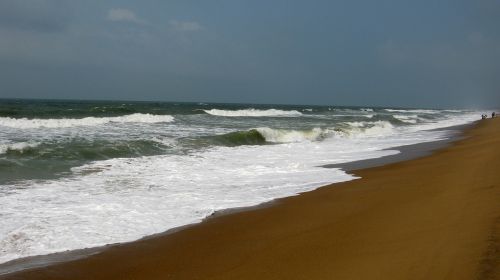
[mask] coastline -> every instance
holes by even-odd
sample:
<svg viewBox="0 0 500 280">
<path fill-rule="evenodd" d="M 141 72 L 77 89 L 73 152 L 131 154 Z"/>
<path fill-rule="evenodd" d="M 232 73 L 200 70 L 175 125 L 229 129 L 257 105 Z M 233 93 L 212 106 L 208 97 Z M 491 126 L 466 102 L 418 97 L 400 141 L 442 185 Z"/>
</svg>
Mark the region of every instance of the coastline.
<svg viewBox="0 0 500 280">
<path fill-rule="evenodd" d="M 328 164 L 321 167 L 328 168 L 339 168 L 347 172 L 377 167 L 404 161 L 412 160 L 431 155 L 436 151 L 443 149 L 464 138 L 464 133 L 465 133 L 474 127 L 475 123 L 460 125 L 437 129 L 435 131 L 446 131 L 449 133 L 448 138 L 440 140 L 400 146 L 392 147 L 384 150 L 399 150 L 398 154 L 384 156 L 379 158 L 375 158 L 335 164 Z"/>
<path fill-rule="evenodd" d="M 0 277 L 5 274 L 16 273 L 24 270 L 45 267 L 60 263 L 81 259 L 104 251 L 114 246 L 119 246 L 139 241 L 168 235 L 196 225 L 210 219 L 239 212 L 248 211 L 272 206 L 273 204 L 287 197 L 282 197 L 251 206 L 247 206 L 223 209 L 215 211 L 212 215 L 205 217 L 201 222 L 189 224 L 169 229 L 160 233 L 145 236 L 139 239 L 128 242 L 117 243 L 113 243 L 101 246 L 65 251 L 44 255 L 31 256 L 14 260 L 0 264 Z M 376 167 L 398 162 L 405 161 L 427 156 L 438 150 L 446 147 L 463 138 L 464 133 L 473 127 L 475 123 L 460 125 L 436 129 L 438 131 L 448 131 L 448 138 L 442 140 L 392 147 L 385 150 L 398 150 L 400 153 L 375 158 L 335 164 L 329 164 L 320 166 L 326 168 L 337 168 L 349 173 L 352 171 Z M 338 184 L 337 182 L 328 185 Z"/>
<path fill-rule="evenodd" d="M 474 145 L 469 138 L 434 152 L 428 157 L 420 153 L 416 159 L 400 158 L 398 163 L 382 162 L 382 166 L 375 167 L 368 165 L 345 169 L 354 171 L 363 179 L 330 185 L 296 196 L 283 198 L 270 202 L 270 207 L 260 205 L 239 210 L 228 210 L 208 218 L 204 222 L 175 229 L 171 233 L 150 237 L 133 242 L 107 246 L 89 256 L 47 267 L 43 267 L 20 271 L 12 274 L 0 275 L 1 279 L 73 279 L 98 278 L 109 279 L 113 277 L 124 279 L 125 275 L 134 279 L 132 272 L 138 277 L 145 279 L 168 275 L 172 275 L 171 279 L 192 279 L 197 277 L 203 279 L 260 278 L 264 279 L 276 277 L 303 278 L 292 272 L 293 264 L 300 258 L 303 263 L 296 263 L 297 267 L 307 266 L 319 269 L 319 271 L 302 270 L 305 276 L 319 277 L 333 271 L 339 273 L 343 271 L 348 274 L 337 274 L 340 279 L 360 279 L 355 277 L 358 269 L 350 268 L 350 272 L 340 269 L 341 264 L 350 261 L 336 258 L 326 256 L 333 252 L 322 252 L 324 248 L 315 240 L 302 237 L 303 233 L 312 232 L 330 248 L 338 248 L 341 252 L 344 245 L 341 240 L 348 235 L 358 233 L 340 227 L 332 229 L 331 225 L 347 223 L 352 227 L 364 228 L 360 224 L 351 225 L 342 215 L 356 215 L 356 211 L 367 212 L 366 206 L 345 205 L 358 199 L 370 203 L 376 203 L 372 206 L 377 209 L 377 204 L 390 198 L 370 197 L 372 193 L 387 188 L 372 181 L 383 181 L 386 174 L 398 175 L 401 169 L 410 169 L 416 164 L 421 169 L 425 169 L 426 161 L 444 161 L 435 159 L 445 154 L 451 154 L 462 146 Z M 359 262 L 359 267 L 373 268 L 374 264 L 362 262 L 372 254 L 381 253 L 381 248 L 370 251 L 368 255 L 361 253 L 362 249 L 355 246 L 360 252 L 345 253 Z M 480 132 L 499 124 L 496 120 L 489 120 L 466 130 L 467 137 L 479 137 Z M 301 215 L 327 213 L 333 212 L 331 216 L 339 218 L 326 223 L 321 219 L 301 219 Z M 304 259 L 296 252 L 307 252 L 311 245 L 316 246 L 317 252 L 311 254 L 316 258 Z M 317 229 L 318 223 L 327 228 L 326 232 L 330 232 L 340 239 L 325 239 L 325 231 Z M 411 198 L 405 197 L 405 202 L 412 203 L 412 211 L 431 211 L 419 208 Z M 267 239 L 264 232 L 285 238 L 278 238 L 276 245 Z M 498 188 L 494 185 L 484 190 L 494 194 L 498 194 Z M 366 219 L 371 213 L 366 212 L 360 223 L 371 224 L 371 220 Z M 337 260 L 332 268 L 339 267 L 329 272 L 327 263 L 331 260 Z M 401 188 L 389 187 L 398 196 L 403 196 Z M 288 224 L 285 228 L 278 228 L 273 224 L 277 221 Z M 385 263 L 386 270 L 398 263 L 406 263 L 402 261 Z M 435 194 L 434 190 L 416 190 L 417 194 L 426 193 Z M 432 213 L 427 213 L 424 219 L 431 219 Z M 245 273 L 240 268 L 253 267 Z M 372 232 L 374 240 L 380 232 Z M 496 208 L 490 216 L 499 214 Z M 303 208 L 303 205 L 321 209 Z M 254 254 L 264 260 L 255 260 Z M 165 266 L 162 270 L 150 269 Z M 199 262 L 204 258 L 209 264 Z M 360 240 L 360 247 L 367 240 Z M 388 255 L 393 251 L 389 251 L 380 255 Z M 449 279 L 472 279 L 463 277 Z M 411 235 L 411 231 L 401 234 Z M 453 271 L 452 275 L 462 275 Z M 383 278 L 384 274 L 380 274 L 377 278 Z M 386 213 L 388 217 L 397 218 Z M 390 248 L 393 244 L 385 244 Z M 492 194 L 490 199 L 496 198 Z M 415 226 L 413 230 L 420 230 Z"/>
</svg>

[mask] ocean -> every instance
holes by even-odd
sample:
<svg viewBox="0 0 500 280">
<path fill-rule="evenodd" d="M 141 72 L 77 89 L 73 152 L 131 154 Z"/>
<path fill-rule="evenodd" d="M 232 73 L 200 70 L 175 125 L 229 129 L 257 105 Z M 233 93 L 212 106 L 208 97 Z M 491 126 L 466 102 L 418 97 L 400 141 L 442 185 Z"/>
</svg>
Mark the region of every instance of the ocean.
<svg viewBox="0 0 500 280">
<path fill-rule="evenodd" d="M 0 263 L 24 257 L 131 241 L 180 226 L 198 222 L 218 210 L 255 205 L 278 198 L 295 195 L 330 183 L 352 180 L 357 178 L 337 168 L 326 168 L 322 166 L 393 155 L 399 153 L 394 147 L 451 138 L 450 127 L 474 122 L 482 113 L 466 110 L 445 110 L 357 107 L 153 102 L 12 100 L 0 99 Z"/>
</svg>

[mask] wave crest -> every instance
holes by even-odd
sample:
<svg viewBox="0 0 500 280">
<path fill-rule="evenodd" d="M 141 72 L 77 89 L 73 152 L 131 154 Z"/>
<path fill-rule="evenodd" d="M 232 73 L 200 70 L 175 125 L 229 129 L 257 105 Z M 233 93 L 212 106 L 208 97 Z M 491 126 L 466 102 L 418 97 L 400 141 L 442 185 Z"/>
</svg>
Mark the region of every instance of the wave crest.
<svg viewBox="0 0 500 280">
<path fill-rule="evenodd" d="M 258 131 L 254 129 L 246 131 L 238 131 L 225 134 L 216 136 L 215 135 L 214 139 L 217 144 L 221 144 L 227 146 L 251 145 L 261 145 L 266 143 L 266 138 Z"/>
<path fill-rule="evenodd" d="M 255 129 L 265 138 L 267 142 L 282 143 L 287 143 L 309 141 L 315 141 L 320 140 L 326 137 L 326 132 L 320 128 L 314 128 L 311 130 L 293 130 L 277 129 L 273 129 L 266 127 L 265 127 Z"/>
<path fill-rule="evenodd" d="M 268 143 L 294 143 L 310 141 L 320 141 L 332 137 L 336 138 L 339 137 L 343 138 L 360 137 L 374 137 L 387 135 L 394 133 L 394 127 L 389 121 L 377 121 L 373 122 L 346 122 L 343 127 L 338 127 L 334 129 L 330 128 L 323 129 L 318 127 L 309 130 L 275 129 L 267 127 L 262 127 L 253 129 L 246 131 L 239 131 L 217 136 L 216 141 L 220 144 L 228 146 L 247 145 L 262 145 Z"/>
<path fill-rule="evenodd" d="M 393 115 L 394 118 L 398 120 L 403 122 L 408 123 L 416 124 L 418 120 L 418 115 Z"/>
<path fill-rule="evenodd" d="M 203 110 L 205 113 L 216 116 L 233 117 L 295 117 L 302 116 L 301 112 L 294 110 L 289 110 L 289 111 L 274 109 L 261 110 L 250 108 L 252 109 L 232 110 L 221 110 L 219 109 Z"/>
<path fill-rule="evenodd" d="M 320 140 L 326 137 L 327 131 L 323 130 L 320 128 L 315 128 L 311 130 L 297 130 L 275 129 L 267 127 L 261 127 L 245 131 L 238 131 L 216 136 L 212 139 L 218 144 L 221 144 L 225 146 L 254 145 L 263 145 L 267 143 L 290 143 L 308 141 L 315 141 Z"/>
<path fill-rule="evenodd" d="M 4 154 L 13 151 L 20 153 L 24 153 L 26 151 L 36 147 L 40 145 L 40 143 L 30 142 L 17 142 L 19 143 L 1 144 L 0 145 L 0 154 Z"/>
<path fill-rule="evenodd" d="M 152 123 L 173 122 L 174 117 L 167 115 L 159 115 L 135 113 L 133 114 L 114 117 L 90 117 L 75 119 L 71 118 L 51 119 L 32 119 L 22 118 L 0 117 L 0 126 L 23 129 L 36 128 L 63 128 L 79 126 L 94 126 L 112 123 Z"/>
<path fill-rule="evenodd" d="M 386 121 L 376 121 L 374 122 L 345 122 L 349 126 L 344 129 L 339 129 L 335 131 L 339 132 L 342 136 L 353 137 L 365 137 L 382 136 L 394 133 L 394 126 L 390 122 Z"/>
<path fill-rule="evenodd" d="M 390 112 L 408 113 L 427 114 L 436 114 L 440 113 L 440 110 L 422 109 L 384 109 L 385 111 Z"/>
<path fill-rule="evenodd" d="M 42 160 L 50 159 L 71 160 L 102 160 L 112 158 L 120 158 L 141 156 L 148 155 L 154 155 L 159 153 L 169 147 L 157 141 L 141 139 L 133 140 L 115 140 L 111 141 L 103 140 L 94 140 L 79 138 L 64 142 L 34 143 L 22 142 L 5 145 L 0 145 L 0 154 L 4 154 L 11 158 L 28 158 Z"/>
</svg>

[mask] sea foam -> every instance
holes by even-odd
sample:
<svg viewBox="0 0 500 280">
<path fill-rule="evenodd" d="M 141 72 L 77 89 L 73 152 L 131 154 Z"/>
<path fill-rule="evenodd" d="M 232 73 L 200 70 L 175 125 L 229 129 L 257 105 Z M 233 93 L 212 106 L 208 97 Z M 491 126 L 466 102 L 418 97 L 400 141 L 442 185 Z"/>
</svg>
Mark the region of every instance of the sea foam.
<svg viewBox="0 0 500 280">
<path fill-rule="evenodd" d="M 22 118 L 0 117 L 0 126 L 23 129 L 40 128 L 62 128 L 80 126 L 94 126 L 112 123 L 153 123 L 170 122 L 174 121 L 174 117 L 167 115 L 159 115 L 135 113 L 133 114 L 114 117 L 97 117 L 73 118 L 49 119 L 32 119 Z"/>
<path fill-rule="evenodd" d="M 4 154 L 8 152 L 9 151 L 15 151 L 22 152 L 29 149 L 34 148 L 40 145 L 40 143 L 34 142 L 18 142 L 16 143 L 0 143 L 0 154 Z"/>
<path fill-rule="evenodd" d="M 390 112 L 408 113 L 412 113 L 431 114 L 438 114 L 442 111 L 438 110 L 424 109 L 384 109 L 385 111 Z"/>
<path fill-rule="evenodd" d="M 202 110 L 208 114 L 216 116 L 233 117 L 297 117 L 303 115 L 301 112 L 294 110 L 282 110 L 274 109 L 260 110 L 250 108 L 252 109 L 232 110 L 219 110 L 221 109 Z"/>
<path fill-rule="evenodd" d="M 345 136 L 354 137 L 380 137 L 389 136 L 395 133 L 395 128 L 390 122 L 386 121 L 377 121 L 371 122 L 364 121 L 360 122 L 345 122 L 349 127 L 342 130 Z"/>
<path fill-rule="evenodd" d="M 418 115 L 393 115 L 393 117 L 403 122 L 415 124 L 418 122 Z"/>
<path fill-rule="evenodd" d="M 173 116 L 137 114 L 120 117 L 73 119 L 22 119 L 0 118 L 0 124 L 12 122 L 10 127 L 32 127 L 45 136 L 45 127 L 61 127 L 76 126 L 83 122 L 95 125 L 124 122 L 131 124 L 118 127 L 113 132 L 123 132 L 128 138 L 132 132 L 146 137 L 149 129 L 154 129 L 157 137 L 170 139 L 175 146 L 186 137 L 202 136 L 254 129 L 273 145 L 206 146 L 176 154 L 168 154 L 127 158 L 116 158 L 87 162 L 71 169 L 70 175 L 48 180 L 24 180 L 20 184 L 10 183 L 0 185 L 0 263 L 23 257 L 98 246 L 129 241 L 176 227 L 200 221 L 217 210 L 254 205 L 278 198 L 305 192 L 330 183 L 351 180 L 357 178 L 338 169 L 323 169 L 322 165 L 374 158 L 399 153 L 389 148 L 440 139 L 448 136 L 446 131 L 431 130 L 453 125 L 469 123 L 477 118 L 477 113 L 441 117 L 438 121 L 424 121 L 410 125 L 399 122 L 392 124 L 388 121 L 370 121 L 364 117 L 351 122 L 340 120 L 328 125 L 318 125 L 318 120 L 307 119 L 307 126 L 302 122 L 303 118 L 275 119 L 234 119 L 221 121 L 205 114 L 176 117 L 176 122 L 168 128 L 133 124 L 141 123 L 172 122 Z M 78 133 L 102 135 L 115 126 L 78 128 Z M 25 149 L 30 142 L 21 139 L 18 149 Z M 201 124 L 216 123 L 217 127 L 209 130 Z M 286 120 L 291 124 L 286 128 L 277 128 L 276 124 L 283 124 Z M 20 131 L 31 137 L 31 130 Z M 254 110 L 261 114 L 270 110 Z M 293 111 L 278 111 L 296 115 Z M 1 146 L 12 150 L 15 146 Z M 224 112 L 239 112 L 228 110 L 218 110 Z M 182 124 L 188 118 L 191 122 Z"/>
<path fill-rule="evenodd" d="M 320 128 L 314 128 L 310 130 L 296 130 L 274 129 L 266 127 L 262 127 L 255 129 L 269 142 L 282 143 L 286 143 L 308 141 L 313 141 L 318 140 L 326 136 L 326 131 Z"/>
</svg>

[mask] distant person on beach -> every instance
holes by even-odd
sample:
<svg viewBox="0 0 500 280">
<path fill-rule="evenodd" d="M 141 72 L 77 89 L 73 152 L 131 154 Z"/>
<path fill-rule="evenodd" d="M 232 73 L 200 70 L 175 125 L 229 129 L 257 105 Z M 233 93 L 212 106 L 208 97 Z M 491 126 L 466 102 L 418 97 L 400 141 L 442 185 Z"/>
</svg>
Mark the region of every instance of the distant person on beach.
<svg viewBox="0 0 500 280">
<path fill-rule="evenodd" d="M 496 117 L 496 113 L 494 112 L 492 112 L 491 117 L 494 118 Z"/>
</svg>

